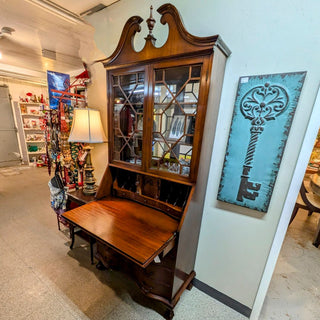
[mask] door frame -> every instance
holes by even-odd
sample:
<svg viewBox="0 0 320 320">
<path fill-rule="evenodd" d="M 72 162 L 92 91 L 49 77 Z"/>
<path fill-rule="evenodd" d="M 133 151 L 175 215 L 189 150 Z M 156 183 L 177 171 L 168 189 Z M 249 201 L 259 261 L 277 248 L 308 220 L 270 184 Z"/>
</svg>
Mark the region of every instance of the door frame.
<svg viewBox="0 0 320 320">
<path fill-rule="evenodd" d="M 19 158 L 15 159 L 9 159 L 5 161 L 1 161 L 0 163 L 0 167 L 4 167 L 20 165 L 22 161 L 21 150 L 21 145 L 18 133 L 17 121 L 15 111 L 13 105 L 12 97 L 10 93 L 10 89 L 8 85 L 4 84 L 0 84 L 0 89 L 4 89 L 7 92 L 8 96 L 9 110 L 9 114 L 11 109 L 12 124 L 12 128 L 11 128 L 5 131 L 15 131 L 15 135 L 18 149 L 15 151 L 20 154 L 20 160 Z"/>
</svg>

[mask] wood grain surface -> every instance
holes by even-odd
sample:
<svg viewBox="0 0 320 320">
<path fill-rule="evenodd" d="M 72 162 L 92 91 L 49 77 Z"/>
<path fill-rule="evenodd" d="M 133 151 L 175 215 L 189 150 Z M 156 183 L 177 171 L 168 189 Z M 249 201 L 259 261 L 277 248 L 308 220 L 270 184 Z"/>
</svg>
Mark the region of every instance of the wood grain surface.
<svg viewBox="0 0 320 320">
<path fill-rule="evenodd" d="M 93 235 L 118 251 L 122 253 L 142 266 L 146 266 L 174 239 L 178 224 L 175 220 L 159 211 L 129 200 L 116 198 L 111 196 L 101 200 L 92 202 L 72 210 L 65 212 L 63 215 L 67 220 Z"/>
</svg>

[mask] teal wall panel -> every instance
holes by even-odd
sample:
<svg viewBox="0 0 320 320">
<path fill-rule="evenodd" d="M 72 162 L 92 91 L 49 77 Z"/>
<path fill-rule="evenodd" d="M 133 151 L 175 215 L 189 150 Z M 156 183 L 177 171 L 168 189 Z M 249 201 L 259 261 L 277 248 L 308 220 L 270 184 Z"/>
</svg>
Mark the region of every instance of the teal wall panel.
<svg viewBox="0 0 320 320">
<path fill-rule="evenodd" d="M 218 200 L 246 207 L 263 212 L 267 212 L 284 150 L 300 94 L 306 74 L 305 72 L 289 73 L 243 77 L 239 81 L 233 116 L 225 158 L 218 194 Z"/>
</svg>

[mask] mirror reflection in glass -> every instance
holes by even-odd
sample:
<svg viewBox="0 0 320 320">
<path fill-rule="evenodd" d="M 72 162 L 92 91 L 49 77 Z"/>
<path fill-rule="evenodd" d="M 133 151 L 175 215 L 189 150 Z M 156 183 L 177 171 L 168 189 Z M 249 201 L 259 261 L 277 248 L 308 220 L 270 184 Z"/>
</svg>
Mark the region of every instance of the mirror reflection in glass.
<svg viewBox="0 0 320 320">
<path fill-rule="evenodd" d="M 199 92 L 201 65 L 193 65 L 191 66 L 186 66 L 155 70 L 154 104 L 153 113 L 153 132 L 151 168 L 170 172 L 185 176 L 189 176 L 190 172 L 190 166 L 192 155 L 193 138 L 195 127 L 195 121 L 197 112 Z"/>
</svg>

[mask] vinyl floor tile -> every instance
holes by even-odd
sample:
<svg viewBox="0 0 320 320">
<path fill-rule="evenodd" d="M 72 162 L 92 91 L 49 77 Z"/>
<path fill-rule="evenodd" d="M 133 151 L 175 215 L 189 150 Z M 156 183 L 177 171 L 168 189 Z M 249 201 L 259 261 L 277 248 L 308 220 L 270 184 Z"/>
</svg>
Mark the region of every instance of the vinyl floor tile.
<svg viewBox="0 0 320 320">
<path fill-rule="evenodd" d="M 316 248 L 312 244 L 318 221 L 319 215 L 315 213 L 309 218 L 305 210 L 300 209 L 295 219 L 289 227 L 280 254 L 269 288 L 262 310 L 259 320 L 318 320 L 320 309 L 320 275 L 319 271 L 320 259 L 320 248 Z"/>
<path fill-rule="evenodd" d="M 0 320 L 162 320 L 165 309 L 162 305 L 144 297 L 133 281 L 117 271 L 100 271 L 90 264 L 90 254 L 88 244 L 76 238 L 74 249 L 70 251 L 68 233 L 62 226 L 62 231 L 58 231 L 56 217 L 49 205 L 49 191 L 47 185 L 49 178 L 46 168 L 31 168 L 16 175 L 0 176 Z M 320 300 L 320 273 L 318 272 L 320 263 L 320 250 L 311 245 L 319 215 L 307 218 L 306 211 L 300 210 L 295 220 L 289 228 L 259 320 L 318 320 Z M 190 291 L 185 291 L 176 307 L 174 320 L 243 320 L 245 317 L 194 288 Z"/>
</svg>

